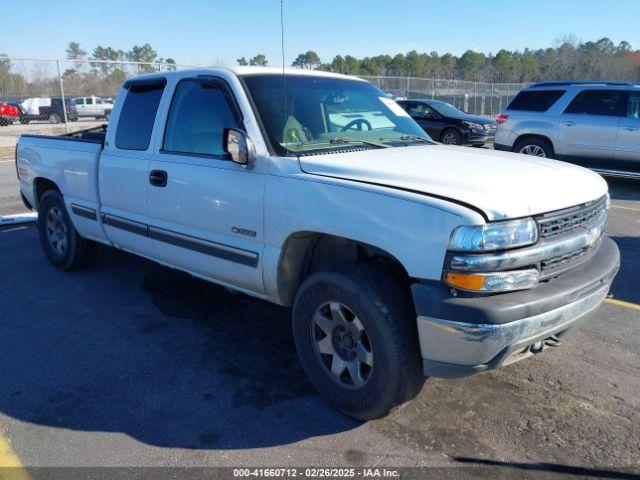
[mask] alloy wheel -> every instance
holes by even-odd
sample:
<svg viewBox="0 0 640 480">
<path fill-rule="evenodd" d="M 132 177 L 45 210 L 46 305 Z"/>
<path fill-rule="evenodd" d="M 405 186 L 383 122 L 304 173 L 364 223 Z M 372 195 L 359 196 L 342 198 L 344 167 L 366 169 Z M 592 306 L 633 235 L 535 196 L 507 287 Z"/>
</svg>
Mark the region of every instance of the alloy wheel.
<svg viewBox="0 0 640 480">
<path fill-rule="evenodd" d="M 373 353 L 369 337 L 361 321 L 348 307 L 338 302 L 325 302 L 316 309 L 311 326 L 311 334 L 314 351 L 317 359 L 329 377 L 340 386 L 349 389 L 360 389 L 370 380 L 373 370 Z"/>
<path fill-rule="evenodd" d="M 519 151 L 519 153 L 532 156 L 541 157 L 547 157 L 543 148 L 537 145 L 524 145 Z"/>
<path fill-rule="evenodd" d="M 448 131 L 444 136 L 441 143 L 449 145 L 454 145 L 458 144 L 458 142 L 457 135 L 452 131 Z"/>
<path fill-rule="evenodd" d="M 47 239 L 50 246 L 55 253 L 60 256 L 64 256 L 66 254 L 68 247 L 68 230 L 64 215 L 59 207 L 55 206 L 48 211 L 46 221 L 46 227 Z"/>
</svg>

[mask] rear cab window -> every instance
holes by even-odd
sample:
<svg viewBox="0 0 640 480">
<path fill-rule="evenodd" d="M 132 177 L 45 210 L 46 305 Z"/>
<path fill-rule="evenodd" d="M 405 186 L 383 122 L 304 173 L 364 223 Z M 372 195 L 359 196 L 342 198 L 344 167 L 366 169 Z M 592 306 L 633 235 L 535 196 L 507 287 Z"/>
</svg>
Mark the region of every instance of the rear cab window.
<svg viewBox="0 0 640 480">
<path fill-rule="evenodd" d="M 115 141 L 117 149 L 134 150 L 139 150 L 143 151 L 148 149 L 158 108 L 166 83 L 165 78 L 149 81 L 133 82 L 125 85 L 127 92 L 117 124 Z"/>
<path fill-rule="evenodd" d="M 530 90 L 528 91 L 521 91 L 512 101 L 507 108 L 508 110 L 512 110 L 536 112 L 545 112 L 559 100 L 566 92 L 566 90 Z"/>
</svg>

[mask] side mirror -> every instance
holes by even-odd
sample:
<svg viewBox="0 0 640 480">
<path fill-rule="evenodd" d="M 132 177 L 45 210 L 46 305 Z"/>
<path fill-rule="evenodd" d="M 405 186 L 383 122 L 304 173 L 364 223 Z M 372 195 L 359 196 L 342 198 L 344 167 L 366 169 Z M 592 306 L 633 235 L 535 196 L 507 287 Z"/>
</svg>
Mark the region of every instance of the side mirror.
<svg viewBox="0 0 640 480">
<path fill-rule="evenodd" d="M 255 153 L 253 143 L 247 135 L 247 134 L 241 131 L 228 128 L 230 129 L 225 129 L 225 142 L 224 149 L 229 155 L 232 161 L 241 165 L 248 165 L 253 161 Z"/>
</svg>

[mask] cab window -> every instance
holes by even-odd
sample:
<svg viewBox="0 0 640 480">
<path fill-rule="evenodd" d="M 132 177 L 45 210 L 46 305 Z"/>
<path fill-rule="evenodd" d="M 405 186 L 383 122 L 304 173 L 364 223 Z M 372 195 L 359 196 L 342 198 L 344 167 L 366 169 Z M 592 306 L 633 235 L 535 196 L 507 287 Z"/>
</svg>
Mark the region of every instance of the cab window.
<svg viewBox="0 0 640 480">
<path fill-rule="evenodd" d="M 629 98 L 627 110 L 627 117 L 636 119 L 640 121 L 640 93 L 633 92 L 629 94 Z"/>
<path fill-rule="evenodd" d="M 225 156 L 223 141 L 223 135 L 226 128 L 239 129 L 239 123 L 230 104 L 223 86 L 219 80 L 203 79 L 186 79 L 179 82 L 176 88 L 171 104 L 167 120 L 162 150 L 167 153 L 175 153 L 205 155 L 220 157 Z"/>
<path fill-rule="evenodd" d="M 151 83 L 133 81 L 129 84 L 125 84 L 127 92 L 117 124 L 116 137 L 116 145 L 117 149 L 136 150 L 148 150 L 157 111 L 166 82 L 163 77 Z"/>
<path fill-rule="evenodd" d="M 627 93 L 623 91 L 613 90 L 584 90 L 578 94 L 566 109 L 564 113 L 581 114 L 605 116 L 626 116 Z"/>
</svg>

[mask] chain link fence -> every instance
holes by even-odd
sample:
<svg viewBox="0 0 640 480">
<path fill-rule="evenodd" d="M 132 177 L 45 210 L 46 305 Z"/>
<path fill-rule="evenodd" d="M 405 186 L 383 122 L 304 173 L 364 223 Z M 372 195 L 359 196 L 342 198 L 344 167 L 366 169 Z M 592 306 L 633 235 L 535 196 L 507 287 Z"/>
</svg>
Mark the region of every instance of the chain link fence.
<svg viewBox="0 0 640 480">
<path fill-rule="evenodd" d="M 154 63 L 119 61 L 38 59 L 0 57 L 0 157 L 12 156 L 18 137 L 23 133 L 54 135 L 91 128 L 107 122 L 120 85 L 129 78 L 143 74 L 186 68 L 191 66 L 168 63 Z"/>
<path fill-rule="evenodd" d="M 129 78 L 142 74 L 198 67 L 193 65 L 178 65 L 171 63 L 152 63 L 121 61 L 38 59 L 16 58 L 0 56 L 0 157 L 12 156 L 19 136 L 24 133 L 54 135 L 90 128 L 103 124 L 107 121 L 120 85 Z M 395 97 L 410 98 L 432 98 L 447 101 L 470 113 L 493 116 L 498 114 L 525 84 L 499 84 L 403 77 L 364 77 Z"/>
<path fill-rule="evenodd" d="M 433 99 L 445 101 L 471 114 L 487 116 L 496 116 L 504 109 L 515 95 L 529 84 L 523 83 L 494 83 L 478 82 L 407 77 L 373 76 L 361 76 L 378 86 L 382 90 L 398 99 Z"/>
</svg>

